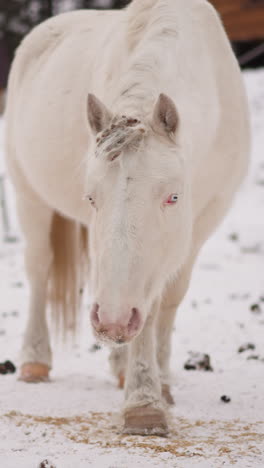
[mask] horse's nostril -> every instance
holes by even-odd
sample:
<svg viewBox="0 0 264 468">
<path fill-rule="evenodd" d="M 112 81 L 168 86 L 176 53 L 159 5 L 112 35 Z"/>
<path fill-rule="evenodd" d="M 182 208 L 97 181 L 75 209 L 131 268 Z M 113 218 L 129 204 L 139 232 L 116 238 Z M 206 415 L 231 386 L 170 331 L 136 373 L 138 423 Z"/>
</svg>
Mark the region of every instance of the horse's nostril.
<svg viewBox="0 0 264 468">
<path fill-rule="evenodd" d="M 96 303 L 94 304 L 93 304 L 91 312 L 91 320 L 94 326 L 99 325 L 100 321 L 98 313 L 99 307 L 100 306 Z"/>
<path fill-rule="evenodd" d="M 98 303 L 94 303 L 92 306 L 90 315 L 91 323 L 96 333 L 104 338 L 108 338 L 118 344 L 123 344 L 132 339 L 136 335 L 139 330 L 141 326 L 142 321 L 141 316 L 139 309 L 135 308 L 130 309 L 130 314 L 129 321 L 127 321 L 128 316 L 123 313 L 123 315 L 114 321 L 109 318 L 110 314 L 105 311 L 104 308 L 100 307 Z M 121 311 L 122 311 L 126 308 L 122 308 Z"/>
<path fill-rule="evenodd" d="M 141 321 L 140 314 L 139 310 L 136 308 L 132 308 L 131 315 L 128 325 L 128 332 L 131 336 L 132 335 L 137 332 L 140 326 Z"/>
</svg>

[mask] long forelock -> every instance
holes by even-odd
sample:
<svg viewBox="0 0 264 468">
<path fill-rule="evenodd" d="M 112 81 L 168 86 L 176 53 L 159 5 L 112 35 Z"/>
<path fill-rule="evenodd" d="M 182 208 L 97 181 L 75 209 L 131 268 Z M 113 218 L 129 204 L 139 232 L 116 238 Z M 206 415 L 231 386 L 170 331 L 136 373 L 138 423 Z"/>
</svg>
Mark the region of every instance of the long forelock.
<svg viewBox="0 0 264 468">
<path fill-rule="evenodd" d="M 108 160 L 112 161 L 122 154 L 123 150 L 133 148 L 135 151 L 139 148 L 142 141 L 147 133 L 147 127 L 137 118 L 130 117 L 124 116 L 114 118 L 108 127 L 98 134 L 96 141 L 96 156 L 105 158 Z"/>
</svg>

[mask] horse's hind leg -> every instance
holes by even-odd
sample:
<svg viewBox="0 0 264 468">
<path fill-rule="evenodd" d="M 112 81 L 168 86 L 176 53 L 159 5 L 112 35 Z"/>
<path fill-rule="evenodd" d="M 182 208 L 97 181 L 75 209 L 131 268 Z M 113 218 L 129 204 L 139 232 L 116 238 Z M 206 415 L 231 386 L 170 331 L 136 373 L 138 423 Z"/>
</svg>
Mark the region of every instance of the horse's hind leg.
<svg viewBox="0 0 264 468">
<path fill-rule="evenodd" d="M 53 212 L 35 193 L 30 187 L 22 174 L 17 167 L 12 167 L 11 174 L 15 186 L 16 192 L 17 212 L 21 228 L 24 235 L 25 243 L 25 266 L 30 288 L 29 314 L 22 347 L 21 358 L 21 379 L 29 382 L 46 380 L 51 366 L 51 352 L 48 328 L 46 318 L 47 287 L 48 283 L 48 275 L 52 260 L 52 251 L 50 241 L 50 235 Z"/>
</svg>

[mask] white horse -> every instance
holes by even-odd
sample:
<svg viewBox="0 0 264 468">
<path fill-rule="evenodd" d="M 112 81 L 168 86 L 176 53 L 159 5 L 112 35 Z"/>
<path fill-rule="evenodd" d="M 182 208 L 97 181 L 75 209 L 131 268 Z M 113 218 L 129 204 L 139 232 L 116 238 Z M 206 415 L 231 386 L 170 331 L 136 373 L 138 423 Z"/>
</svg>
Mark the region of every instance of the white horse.
<svg viewBox="0 0 264 468">
<path fill-rule="evenodd" d="M 79 11 L 60 15 L 43 23 L 27 36 L 18 50 L 10 75 L 7 109 L 7 161 L 17 198 L 17 210 L 26 243 L 25 260 L 31 291 L 28 322 L 22 352 L 21 378 L 28 382 L 46 378 L 51 367 L 51 352 L 45 312 L 48 300 L 54 305 L 59 327 L 73 328 L 79 304 L 79 289 L 89 268 L 89 285 L 93 300 L 91 323 L 97 337 L 115 346 L 110 359 L 114 373 L 125 382 L 124 431 L 131 434 L 167 434 L 167 426 L 164 402 L 172 403 L 169 385 L 170 338 L 175 313 L 187 290 L 194 262 L 201 247 L 224 216 L 247 170 L 250 139 L 247 104 L 239 68 L 217 13 L 206 0 L 134 0 L 124 12 Z"/>
</svg>

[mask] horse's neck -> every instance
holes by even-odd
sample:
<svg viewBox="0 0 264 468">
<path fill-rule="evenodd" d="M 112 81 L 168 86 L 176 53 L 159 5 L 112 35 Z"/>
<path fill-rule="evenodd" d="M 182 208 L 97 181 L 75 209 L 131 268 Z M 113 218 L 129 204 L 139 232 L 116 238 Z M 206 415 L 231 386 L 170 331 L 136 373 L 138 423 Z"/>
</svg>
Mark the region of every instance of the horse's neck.
<svg viewBox="0 0 264 468">
<path fill-rule="evenodd" d="M 116 85 L 112 90 L 112 94 L 113 98 L 112 103 L 112 107 L 115 113 L 120 114 L 124 114 L 141 118 L 148 116 L 152 112 L 154 104 L 158 96 L 160 85 L 160 78 L 157 74 L 155 68 L 151 62 L 147 68 L 143 58 L 139 60 L 131 60 L 124 71 L 121 80 L 117 79 Z M 143 67 L 143 69 L 135 71 L 137 67 Z"/>
<path fill-rule="evenodd" d="M 130 5 L 128 23 L 124 22 L 118 33 L 115 46 L 109 50 L 111 59 L 108 64 L 112 73 L 106 73 L 105 87 L 107 91 L 107 96 L 112 96 L 110 104 L 115 113 L 143 117 L 150 114 L 160 92 L 164 90 L 164 83 L 171 82 L 173 64 L 172 55 L 174 58 L 177 47 L 176 32 L 178 27 L 173 0 L 164 1 L 152 0 L 136 0 Z M 175 14 L 168 16 L 171 9 Z M 110 82 L 107 80 L 110 74 Z"/>
<path fill-rule="evenodd" d="M 154 104 L 157 99 L 160 92 L 165 92 L 164 83 L 168 83 L 168 78 L 171 77 L 171 67 L 167 62 L 167 57 L 162 59 L 162 43 L 159 44 L 155 43 L 155 49 L 147 43 L 142 46 L 142 51 L 138 52 L 127 58 L 127 64 L 122 68 L 116 72 L 111 91 L 109 94 L 113 96 L 111 104 L 114 111 L 119 114 L 134 115 L 140 118 L 148 115 L 152 112 Z"/>
<path fill-rule="evenodd" d="M 136 117 L 140 119 L 144 119 L 150 115 L 155 99 L 156 95 L 153 93 L 147 93 L 147 90 L 143 87 L 139 87 L 133 90 L 131 86 L 131 92 L 125 96 L 121 93 L 118 95 L 114 103 L 114 113 L 121 115 L 125 114 L 126 116 Z"/>
</svg>

